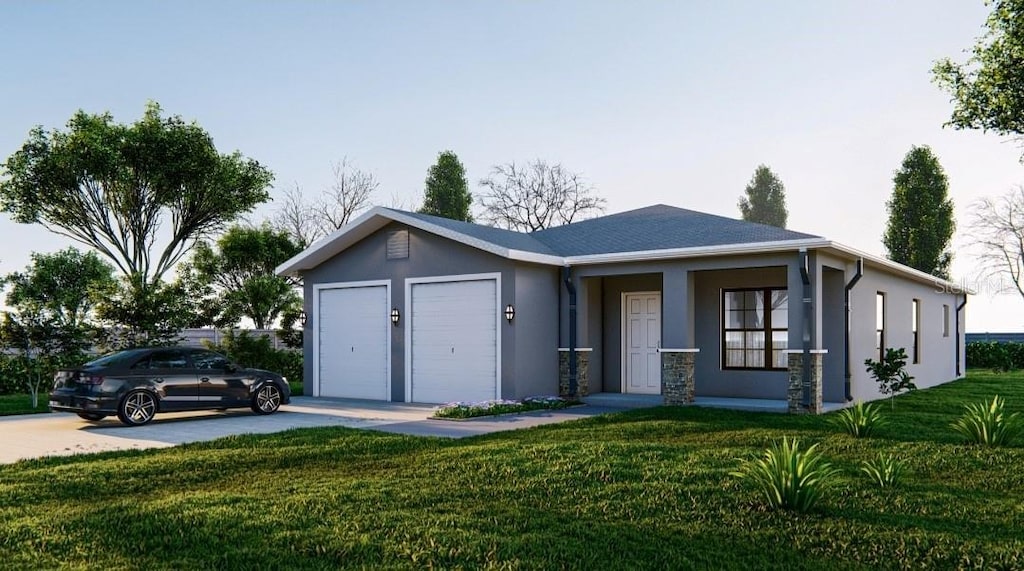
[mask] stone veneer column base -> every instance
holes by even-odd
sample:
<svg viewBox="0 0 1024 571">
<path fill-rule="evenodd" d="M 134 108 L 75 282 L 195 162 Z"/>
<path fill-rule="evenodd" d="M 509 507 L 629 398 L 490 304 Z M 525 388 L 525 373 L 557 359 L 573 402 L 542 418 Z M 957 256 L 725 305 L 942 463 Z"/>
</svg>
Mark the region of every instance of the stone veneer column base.
<svg viewBox="0 0 1024 571">
<path fill-rule="evenodd" d="M 681 405 L 690 404 L 694 401 L 695 395 L 694 365 L 697 350 L 687 350 L 683 351 L 660 351 L 661 361 L 661 375 L 662 393 L 665 405 Z"/>
<path fill-rule="evenodd" d="M 569 385 L 569 353 L 568 349 L 559 348 L 559 396 L 564 398 L 577 399 L 589 395 L 589 363 L 591 351 L 589 348 L 581 349 L 576 349 L 577 375 L 577 391 L 576 395 L 570 394 Z"/>
<path fill-rule="evenodd" d="M 820 414 L 822 410 L 822 377 L 824 350 L 812 350 L 810 356 L 810 373 L 809 378 L 811 395 L 809 408 L 805 408 L 802 403 L 803 399 L 803 351 L 788 351 L 788 383 L 787 394 L 788 412 L 794 414 Z"/>
</svg>

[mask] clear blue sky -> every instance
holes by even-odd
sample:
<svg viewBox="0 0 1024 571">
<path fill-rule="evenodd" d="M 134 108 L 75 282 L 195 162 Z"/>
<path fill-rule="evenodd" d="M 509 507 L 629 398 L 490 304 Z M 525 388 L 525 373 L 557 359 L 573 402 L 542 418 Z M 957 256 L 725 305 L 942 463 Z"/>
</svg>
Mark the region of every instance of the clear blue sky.
<svg viewBox="0 0 1024 571">
<path fill-rule="evenodd" d="M 296 183 L 312 196 L 329 181 L 330 163 L 345 157 L 380 180 L 379 204 L 419 202 L 426 170 L 442 149 L 454 149 L 467 167 L 472 190 L 493 164 L 543 158 L 584 174 L 608 200 L 609 213 L 660 203 L 738 217 L 736 202 L 758 163 L 767 163 L 786 183 L 791 228 L 818 234 L 879 255 L 892 174 L 912 144 L 930 144 L 947 170 L 959 220 L 966 221 L 966 207 L 977 197 L 1001 194 L 1024 181 L 1019 147 L 996 136 L 941 128 L 952 106 L 931 81 L 929 71 L 936 58 L 961 56 L 981 31 L 987 11 L 981 0 L 746 2 L 588 2 L 14 2 L 0 3 L 0 70 L 0 159 L 15 152 L 33 126 L 60 127 L 79 108 L 92 112 L 111 111 L 119 121 L 135 121 L 148 99 L 207 128 L 223 152 L 237 149 L 269 166 L 277 176 L 275 194 Z M 973 283 L 982 291 L 969 305 L 968 331 L 1024 330 L 1024 302 L 1017 296 L 991 296 L 985 283 Z M 67 244 L 39 228 L 14 224 L 0 219 L 0 273 L 23 268 L 31 251 L 52 251 Z M 959 248 L 953 274 L 975 280 L 977 272 L 970 252 Z"/>
</svg>

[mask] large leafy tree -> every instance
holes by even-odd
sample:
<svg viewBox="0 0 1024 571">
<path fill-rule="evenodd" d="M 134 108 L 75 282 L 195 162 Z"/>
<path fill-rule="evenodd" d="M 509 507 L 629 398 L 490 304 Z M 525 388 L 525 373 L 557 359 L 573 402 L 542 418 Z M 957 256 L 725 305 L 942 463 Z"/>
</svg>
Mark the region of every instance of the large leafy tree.
<svg viewBox="0 0 1024 571">
<path fill-rule="evenodd" d="M 301 300 L 292 282 L 273 273 L 277 266 L 302 250 L 285 232 L 274 230 L 267 226 L 259 228 L 232 226 L 212 245 L 200 244 L 182 274 L 191 276 L 200 287 L 209 287 L 213 303 L 204 304 L 217 310 L 210 317 L 213 325 L 224 327 L 235 325 L 242 316 L 250 319 L 258 330 L 269 328 L 285 312 L 301 306 Z"/>
<path fill-rule="evenodd" d="M 785 188 L 780 179 L 765 165 L 759 165 L 745 189 L 745 195 L 740 198 L 738 204 L 743 220 L 785 228 L 788 216 L 785 200 Z"/>
<path fill-rule="evenodd" d="M 895 173 L 893 194 L 887 203 L 888 221 L 883 240 L 890 259 L 936 276 L 948 279 L 952 255 L 949 248 L 955 226 L 952 202 L 948 196 L 948 184 L 946 175 L 937 158 L 927 146 L 914 146 L 906 155 L 900 169 Z"/>
<path fill-rule="evenodd" d="M 47 370 L 76 358 L 96 342 L 99 329 L 94 326 L 93 315 L 95 292 L 109 287 L 114 283 L 112 267 L 92 252 L 85 253 L 70 248 L 51 254 L 32 253 L 32 262 L 24 271 L 11 273 L 2 278 L 2 284 L 7 290 L 6 300 L 7 309 L 0 324 L 0 340 L 3 346 L 20 352 L 23 378 L 36 406 L 39 385 L 46 381 Z"/>
<path fill-rule="evenodd" d="M 976 42 L 966 63 L 956 63 L 948 59 L 939 60 L 933 68 L 933 75 L 938 85 L 952 96 L 954 110 L 948 124 L 958 129 L 980 129 L 1004 135 L 1019 136 L 1024 135 L 1024 0 L 989 0 L 992 11 L 985 24 L 986 31 Z"/>
<path fill-rule="evenodd" d="M 33 129 L 23 147 L 7 159 L 0 171 L 0 209 L 22 223 L 37 223 L 92 248 L 107 258 L 126 276 L 137 276 L 141 283 L 157 282 L 200 240 L 270 198 L 267 189 L 273 177 L 264 166 L 237 153 L 222 154 L 217 151 L 209 134 L 196 123 L 187 123 L 178 116 L 163 117 L 158 103 L 149 103 L 142 118 L 130 125 L 116 123 L 109 113 L 95 115 L 79 111 L 69 120 L 66 130 Z"/>
<path fill-rule="evenodd" d="M 217 151 L 209 134 L 196 123 L 188 123 L 177 116 L 163 117 L 159 105 L 149 103 L 142 118 L 130 125 L 116 123 L 110 114 L 89 114 L 79 110 L 62 130 L 32 129 L 27 142 L 0 167 L 0 209 L 22 223 L 36 223 L 94 249 L 115 265 L 123 276 L 102 311 L 136 339 L 159 341 L 166 338 L 165 326 L 184 316 L 163 316 L 164 309 L 144 304 L 170 301 L 168 296 L 183 292 L 182 288 L 162 283 L 162 278 L 195 244 L 269 198 L 267 189 L 273 177 L 265 167 L 239 153 L 223 154 Z M 187 300 L 183 298 L 169 305 L 180 311 Z"/>
<path fill-rule="evenodd" d="M 472 202 L 472 196 L 468 188 L 468 183 L 464 167 L 454 152 L 449 150 L 439 153 L 437 162 L 429 168 L 425 183 L 424 202 L 419 212 L 462 221 L 472 222 L 473 218 L 470 209 Z"/>
<path fill-rule="evenodd" d="M 479 196 L 483 210 L 482 218 L 490 225 L 523 232 L 532 232 L 581 220 L 603 212 L 606 201 L 595 193 L 594 188 L 579 174 L 568 170 L 560 164 L 550 164 L 540 158 L 524 165 L 510 163 L 494 166 L 488 177 L 479 182 L 485 191 Z"/>
</svg>

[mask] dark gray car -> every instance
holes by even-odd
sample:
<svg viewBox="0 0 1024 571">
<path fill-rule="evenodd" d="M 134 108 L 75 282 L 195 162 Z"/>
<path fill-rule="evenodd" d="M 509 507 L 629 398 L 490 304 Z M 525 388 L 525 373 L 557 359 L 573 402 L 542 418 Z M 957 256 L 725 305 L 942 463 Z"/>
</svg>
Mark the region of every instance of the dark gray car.
<svg viewBox="0 0 1024 571">
<path fill-rule="evenodd" d="M 286 379 L 281 375 L 267 371 L 239 367 L 222 355 L 205 349 L 177 347 L 158 347 L 125 350 L 109 354 L 87 363 L 76 369 L 58 371 L 55 375 L 53 390 L 49 397 L 50 410 L 76 413 L 85 420 L 96 421 L 115 414 L 126 425 L 134 426 L 146 424 L 159 412 L 249 407 L 257 414 L 269 414 L 290 401 L 290 389 Z"/>
</svg>

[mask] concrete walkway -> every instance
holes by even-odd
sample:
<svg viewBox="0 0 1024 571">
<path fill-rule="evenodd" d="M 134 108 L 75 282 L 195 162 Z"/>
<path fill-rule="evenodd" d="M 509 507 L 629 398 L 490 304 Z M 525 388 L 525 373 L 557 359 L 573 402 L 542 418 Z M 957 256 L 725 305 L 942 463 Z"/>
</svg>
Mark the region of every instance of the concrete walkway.
<svg viewBox="0 0 1024 571">
<path fill-rule="evenodd" d="M 211 411 L 158 414 L 151 423 L 140 427 L 125 427 L 113 416 L 98 422 L 86 422 L 70 412 L 0 417 L 0 465 L 26 459 L 108 451 L 168 447 L 190 442 L 206 441 L 233 435 L 274 433 L 296 428 L 339 426 L 377 430 L 408 435 L 458 438 L 567 421 L 622 410 L 614 407 L 585 406 L 556 411 L 535 411 L 523 414 L 455 421 L 429 419 L 435 408 L 430 405 L 300 397 L 294 397 L 291 403 L 272 415 L 258 416 L 246 409 L 235 409 L 224 412 Z"/>
</svg>

